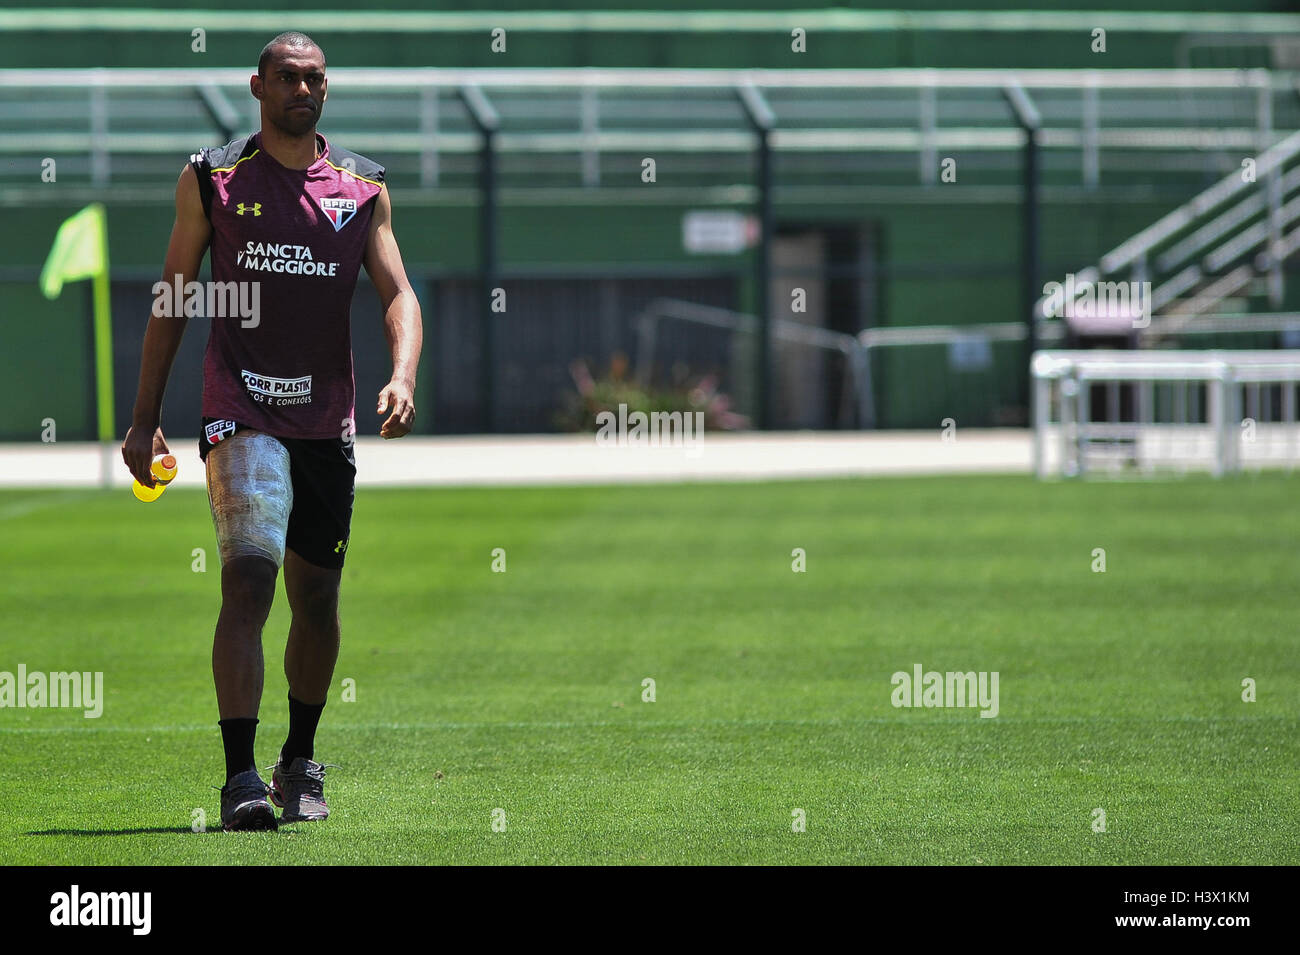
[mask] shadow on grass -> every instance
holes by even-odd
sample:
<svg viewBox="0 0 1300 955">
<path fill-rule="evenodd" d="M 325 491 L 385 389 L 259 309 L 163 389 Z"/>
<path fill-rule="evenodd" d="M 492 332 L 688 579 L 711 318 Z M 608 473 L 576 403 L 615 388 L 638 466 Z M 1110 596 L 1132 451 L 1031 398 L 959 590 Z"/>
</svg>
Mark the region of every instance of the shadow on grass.
<svg viewBox="0 0 1300 955">
<path fill-rule="evenodd" d="M 74 829 L 54 829 L 26 832 L 27 836 L 112 836 L 150 834 L 197 834 L 189 827 L 144 827 L 113 830 L 109 829 L 88 830 Z M 207 833 L 219 833 L 223 831 L 220 827 L 213 827 Z"/>
</svg>

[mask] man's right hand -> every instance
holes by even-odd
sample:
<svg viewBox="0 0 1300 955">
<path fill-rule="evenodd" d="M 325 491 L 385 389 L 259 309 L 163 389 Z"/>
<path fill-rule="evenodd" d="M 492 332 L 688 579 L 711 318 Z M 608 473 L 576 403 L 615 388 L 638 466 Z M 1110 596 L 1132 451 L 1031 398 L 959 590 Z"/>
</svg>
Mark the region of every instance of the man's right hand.
<svg viewBox="0 0 1300 955">
<path fill-rule="evenodd" d="M 151 488 L 155 486 L 156 482 L 151 470 L 153 460 L 156 456 L 171 453 L 160 427 L 154 429 L 151 436 L 147 429 L 131 427 L 128 431 L 122 447 L 122 456 L 130 472 L 141 485 Z"/>
</svg>

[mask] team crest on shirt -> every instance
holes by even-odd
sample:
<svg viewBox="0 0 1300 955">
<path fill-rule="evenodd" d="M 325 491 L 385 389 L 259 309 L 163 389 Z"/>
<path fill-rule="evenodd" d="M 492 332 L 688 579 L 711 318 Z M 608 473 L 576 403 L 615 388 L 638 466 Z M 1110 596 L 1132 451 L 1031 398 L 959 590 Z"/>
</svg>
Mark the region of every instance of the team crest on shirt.
<svg viewBox="0 0 1300 955">
<path fill-rule="evenodd" d="M 233 435 L 238 424 L 233 420 L 224 419 L 211 422 L 204 427 L 207 440 L 210 445 L 215 445 L 225 438 Z"/>
<path fill-rule="evenodd" d="M 322 211 L 337 233 L 355 216 L 357 209 L 357 200 L 350 198 L 330 197 L 318 199 Z"/>
</svg>

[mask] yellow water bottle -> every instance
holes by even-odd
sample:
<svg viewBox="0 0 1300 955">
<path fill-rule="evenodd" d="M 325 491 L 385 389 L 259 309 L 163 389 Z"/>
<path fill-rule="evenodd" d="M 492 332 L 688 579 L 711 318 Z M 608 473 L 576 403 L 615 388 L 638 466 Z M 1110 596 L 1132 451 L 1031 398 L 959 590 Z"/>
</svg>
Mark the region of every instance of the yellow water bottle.
<svg viewBox="0 0 1300 955">
<path fill-rule="evenodd" d="M 151 467 L 151 472 L 157 483 L 152 488 L 144 486 L 137 480 L 133 482 L 133 492 L 136 498 L 143 502 L 151 502 L 157 500 L 177 474 L 178 468 L 175 456 L 170 454 L 156 456 L 153 460 Z"/>
</svg>

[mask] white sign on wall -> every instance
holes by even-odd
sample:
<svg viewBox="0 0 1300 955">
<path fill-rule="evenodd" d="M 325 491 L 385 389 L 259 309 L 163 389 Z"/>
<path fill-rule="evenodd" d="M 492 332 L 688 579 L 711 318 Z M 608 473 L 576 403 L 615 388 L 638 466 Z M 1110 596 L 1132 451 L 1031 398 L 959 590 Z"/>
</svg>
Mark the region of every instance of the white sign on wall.
<svg viewBox="0 0 1300 955">
<path fill-rule="evenodd" d="M 754 245 L 758 242 L 759 224 L 756 218 L 735 211 L 721 210 L 695 210 L 684 213 L 682 221 L 682 240 L 685 251 L 694 254 L 736 254 Z"/>
</svg>

